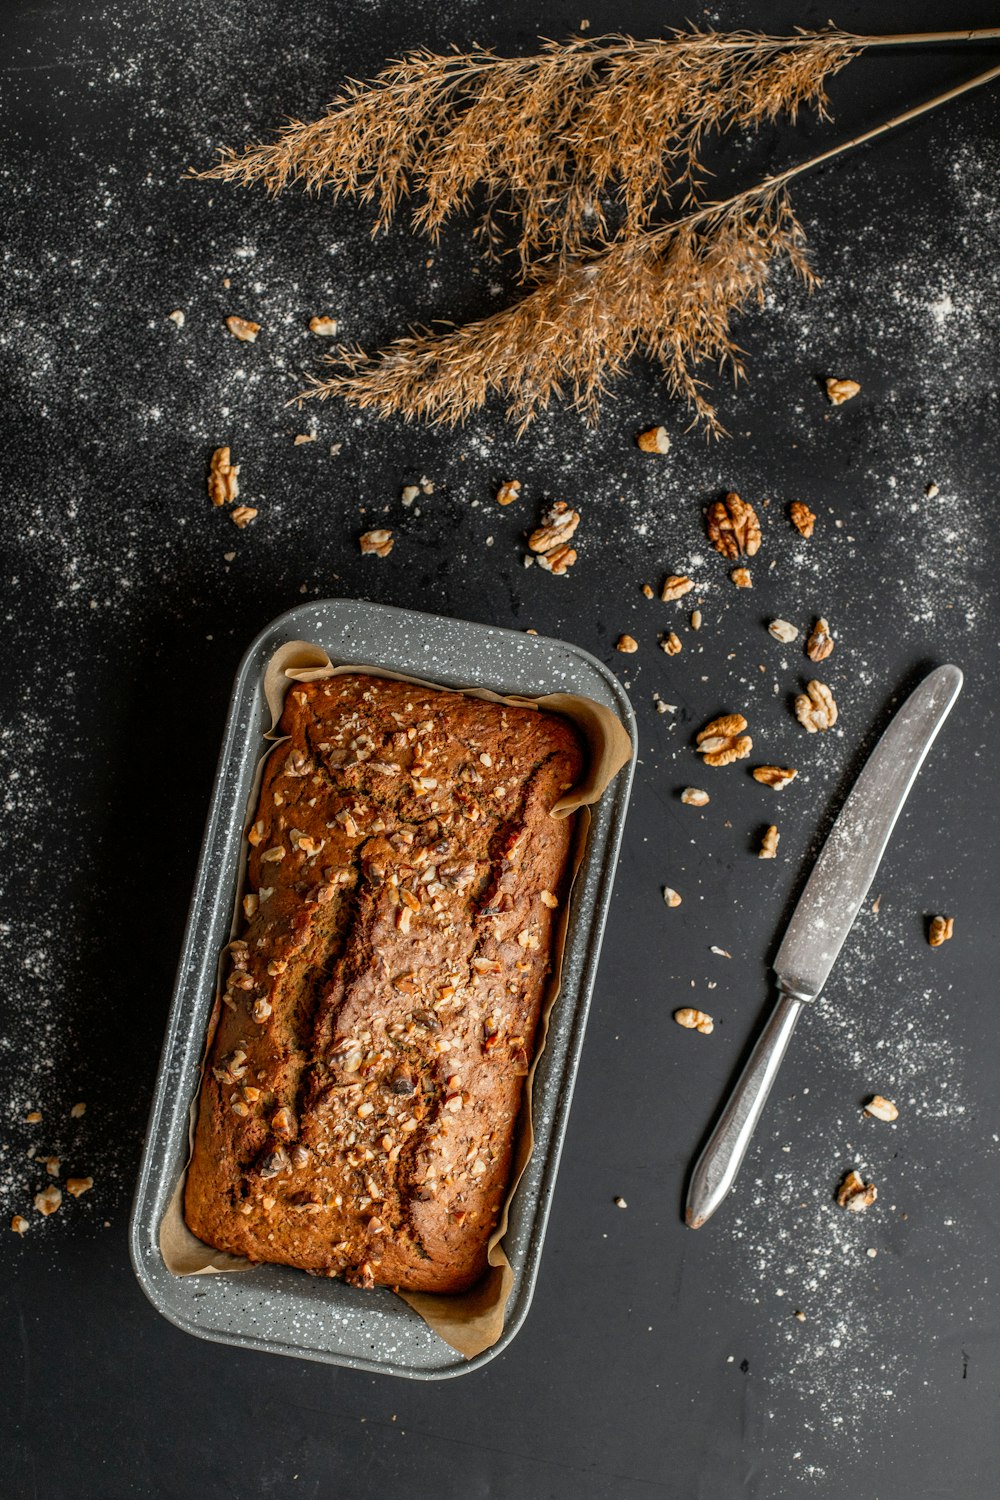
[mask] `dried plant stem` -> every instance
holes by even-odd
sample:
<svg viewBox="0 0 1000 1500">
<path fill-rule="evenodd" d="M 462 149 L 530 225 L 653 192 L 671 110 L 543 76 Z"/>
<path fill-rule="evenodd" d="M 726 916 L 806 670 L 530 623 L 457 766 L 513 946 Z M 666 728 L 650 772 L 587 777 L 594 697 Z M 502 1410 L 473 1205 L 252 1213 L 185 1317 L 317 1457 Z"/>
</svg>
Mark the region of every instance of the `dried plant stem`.
<svg viewBox="0 0 1000 1500">
<path fill-rule="evenodd" d="M 729 368 L 735 379 L 742 373 L 741 354 L 731 335 L 730 320 L 753 298 L 761 299 L 775 260 L 785 258 L 809 285 L 814 280 L 805 250 L 805 237 L 786 198 L 787 184 L 795 178 L 1000 76 L 999 64 L 725 200 L 706 205 L 673 222 L 619 239 L 601 254 L 581 258 L 544 276 L 525 298 L 490 317 L 438 334 L 418 331 L 374 355 L 342 346 L 332 358 L 341 370 L 325 380 L 314 377 L 296 400 L 341 396 L 360 407 L 435 423 L 458 424 L 496 393 L 506 397 L 509 417 L 523 430 L 552 399 L 564 396 L 593 423 L 609 384 L 640 351 L 661 365 L 670 394 L 682 398 L 711 435 L 721 435 L 722 427 L 695 371 L 706 362 Z"/>
</svg>

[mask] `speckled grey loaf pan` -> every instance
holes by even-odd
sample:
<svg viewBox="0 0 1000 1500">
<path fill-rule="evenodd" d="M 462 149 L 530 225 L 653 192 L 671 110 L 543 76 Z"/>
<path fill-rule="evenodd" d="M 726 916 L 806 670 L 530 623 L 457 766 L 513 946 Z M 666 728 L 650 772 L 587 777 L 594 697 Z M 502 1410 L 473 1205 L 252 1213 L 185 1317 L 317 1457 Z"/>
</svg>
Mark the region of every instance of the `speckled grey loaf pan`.
<svg viewBox="0 0 1000 1500">
<path fill-rule="evenodd" d="M 454 687 L 484 686 L 505 694 L 580 693 L 615 710 L 636 743 L 634 717 L 622 686 L 601 663 L 581 649 L 561 641 L 354 600 L 326 600 L 298 607 L 273 621 L 249 647 L 236 677 L 184 941 L 133 1208 L 130 1241 L 134 1272 L 153 1305 L 177 1326 L 207 1339 L 381 1373 L 424 1379 L 447 1378 L 480 1367 L 504 1348 L 520 1328 L 530 1305 L 583 1038 L 631 783 L 632 762 L 616 777 L 595 809 L 571 907 L 561 992 L 550 1018 L 546 1047 L 535 1076 L 533 1101 L 534 1149 L 511 1205 L 504 1246 L 515 1275 L 504 1332 L 496 1345 L 470 1361 L 452 1350 L 400 1299 L 384 1288 L 369 1292 L 279 1266 L 260 1266 L 249 1272 L 176 1277 L 166 1270 L 159 1251 L 159 1223 L 186 1160 L 189 1109 L 197 1087 L 219 951 L 227 939 L 241 855 L 242 833 L 253 777 L 268 725 L 262 689 L 263 667 L 280 644 L 305 639 L 325 647 L 335 663 L 362 662 Z"/>
</svg>

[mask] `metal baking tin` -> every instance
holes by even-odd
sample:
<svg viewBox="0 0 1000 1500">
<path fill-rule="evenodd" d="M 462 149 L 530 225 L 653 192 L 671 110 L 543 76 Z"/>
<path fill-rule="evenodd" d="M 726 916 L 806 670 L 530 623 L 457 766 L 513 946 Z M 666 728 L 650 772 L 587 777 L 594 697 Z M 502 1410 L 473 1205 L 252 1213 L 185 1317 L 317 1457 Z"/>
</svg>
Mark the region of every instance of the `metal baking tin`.
<svg viewBox="0 0 1000 1500">
<path fill-rule="evenodd" d="M 159 1249 L 159 1224 L 187 1160 L 189 1109 L 199 1085 L 206 1027 L 213 1000 L 218 954 L 229 935 L 248 801 L 267 723 L 262 687 L 264 666 L 280 644 L 299 638 L 324 646 L 335 663 L 361 662 L 453 687 L 488 687 L 502 694 L 537 696 L 557 691 L 587 695 L 615 710 L 635 742 L 635 721 L 627 696 L 616 678 L 594 656 L 567 642 L 360 601 L 333 599 L 302 605 L 273 621 L 249 647 L 236 678 L 191 905 L 132 1213 L 130 1246 L 135 1275 L 154 1306 L 179 1328 L 211 1340 L 380 1373 L 423 1379 L 447 1378 L 479 1368 L 506 1347 L 522 1324 L 531 1302 L 573 1091 L 630 791 L 633 761 L 615 778 L 592 813 L 590 832 L 571 903 L 561 991 L 550 1017 L 546 1045 L 535 1075 L 533 1097 L 534 1149 L 512 1202 L 504 1245 L 515 1276 L 503 1333 L 496 1345 L 469 1360 L 450 1348 L 403 1301 L 384 1288 L 367 1291 L 277 1265 L 262 1265 L 250 1271 L 176 1277 L 166 1270 Z"/>
</svg>

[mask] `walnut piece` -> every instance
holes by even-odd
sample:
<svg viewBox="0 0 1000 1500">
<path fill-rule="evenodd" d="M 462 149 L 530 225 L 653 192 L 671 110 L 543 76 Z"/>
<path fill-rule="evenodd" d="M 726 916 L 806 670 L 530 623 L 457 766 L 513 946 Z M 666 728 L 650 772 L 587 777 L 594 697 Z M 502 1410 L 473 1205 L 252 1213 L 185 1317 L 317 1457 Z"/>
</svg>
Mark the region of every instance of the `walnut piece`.
<svg viewBox="0 0 1000 1500">
<path fill-rule="evenodd" d="M 892 1122 L 898 1118 L 899 1110 L 895 1104 L 881 1095 L 876 1094 L 864 1105 L 864 1112 L 866 1116 L 873 1117 L 885 1122 Z"/>
<path fill-rule="evenodd" d="M 383 558 L 389 555 L 394 545 L 394 537 L 392 531 L 388 529 L 375 529 L 363 533 L 359 539 L 360 552 L 364 555 L 375 555 Z"/>
<path fill-rule="evenodd" d="M 638 434 L 637 439 L 638 446 L 643 452 L 653 454 L 664 454 L 668 452 L 671 446 L 669 436 L 662 424 L 649 429 Z"/>
<path fill-rule="evenodd" d="M 239 529 L 243 529 L 257 517 L 258 513 L 258 509 L 245 505 L 234 507 L 234 510 L 230 514 L 230 519 Z"/>
<path fill-rule="evenodd" d="M 217 507 L 233 502 L 238 498 L 239 492 L 238 476 L 240 471 L 240 465 L 231 463 L 231 455 L 229 446 L 216 448 L 211 457 L 207 484 L 209 497 L 213 505 Z"/>
<path fill-rule="evenodd" d="M 332 337 L 338 333 L 338 320 L 328 315 L 310 317 L 309 330 L 316 335 L 324 337 Z"/>
<path fill-rule="evenodd" d="M 623 634 L 619 638 L 616 644 L 616 649 L 620 652 L 627 654 L 631 654 L 638 651 L 638 644 L 634 638 L 627 634 Z"/>
<path fill-rule="evenodd" d="M 183 328 L 185 321 L 185 312 L 180 309 L 176 309 L 167 315 L 168 320 L 172 321 L 178 329 Z"/>
<path fill-rule="evenodd" d="M 816 516 L 804 502 L 798 501 L 792 501 L 789 507 L 789 516 L 792 524 L 804 538 L 808 539 L 812 537 L 816 520 Z"/>
<path fill-rule="evenodd" d="M 419 486 L 414 484 L 410 484 L 403 487 L 401 491 L 401 503 L 406 507 L 411 506 L 419 497 L 421 492 Z"/>
<path fill-rule="evenodd" d="M 775 619 L 768 624 L 768 632 L 775 639 L 784 644 L 789 644 L 795 641 L 799 633 L 796 627 L 783 619 Z"/>
<path fill-rule="evenodd" d="M 859 1174 L 853 1168 L 844 1177 L 837 1191 L 836 1200 L 839 1206 L 851 1212 L 860 1212 L 866 1210 L 877 1199 L 877 1190 L 874 1183 L 865 1184 Z"/>
<path fill-rule="evenodd" d="M 761 545 L 761 530 L 759 520 L 754 509 L 735 492 L 728 492 L 724 499 L 710 504 L 707 513 L 707 527 L 709 539 L 720 553 L 728 559 L 734 561 L 742 555 L 753 557 Z"/>
<path fill-rule="evenodd" d="M 522 487 L 520 480 L 509 480 L 502 483 L 496 493 L 495 499 L 499 505 L 506 507 L 513 503 L 519 498 Z"/>
<path fill-rule="evenodd" d="M 711 1034 L 714 1029 L 714 1022 L 711 1016 L 701 1010 L 690 1007 L 684 1007 L 674 1012 L 674 1018 L 677 1023 L 686 1029 L 694 1029 L 705 1035 Z"/>
<path fill-rule="evenodd" d="M 838 406 L 853 398 L 860 393 L 861 387 L 857 381 L 851 379 L 831 378 L 826 379 L 825 385 L 828 398 L 833 405 Z"/>
<path fill-rule="evenodd" d="M 794 780 L 798 773 L 796 769 L 779 767 L 774 765 L 765 765 L 755 768 L 752 772 L 753 779 L 760 783 L 778 791 L 790 784 Z"/>
<path fill-rule="evenodd" d="M 663 583 L 660 594 L 661 601 L 668 602 L 679 599 L 695 587 L 693 582 L 687 575 L 668 575 Z"/>
<path fill-rule="evenodd" d="M 822 617 L 818 617 L 806 642 L 805 649 L 807 656 L 813 661 L 818 663 L 829 657 L 834 648 L 834 643 L 827 620 Z"/>
<path fill-rule="evenodd" d="M 29 1221 L 20 1214 L 14 1214 L 11 1219 L 10 1225 L 11 1230 L 19 1235 L 24 1235 L 30 1227 Z"/>
<path fill-rule="evenodd" d="M 317 439 L 315 433 L 301 433 L 295 435 L 293 439 L 293 446 L 299 446 L 315 442 Z"/>
<path fill-rule="evenodd" d="M 254 343 L 261 329 L 261 324 L 232 315 L 225 319 L 226 326 L 231 334 L 240 341 Z"/>
<path fill-rule="evenodd" d="M 666 905 L 670 908 L 675 908 L 682 904 L 682 899 L 678 892 L 669 886 L 663 887 L 663 898 Z"/>
<path fill-rule="evenodd" d="M 544 570 L 549 572 L 556 576 L 564 576 L 577 559 L 577 552 L 573 548 L 566 546 L 557 546 L 546 553 L 537 556 L 538 565 Z"/>
<path fill-rule="evenodd" d="M 828 686 L 812 679 L 806 686 L 806 692 L 797 696 L 795 700 L 795 713 L 799 721 L 809 733 L 829 730 L 837 721 L 839 711 Z"/>
<path fill-rule="evenodd" d="M 760 848 L 757 856 L 762 859 L 776 859 L 777 848 L 780 836 L 776 825 L 770 825 L 763 836 Z"/>
<path fill-rule="evenodd" d="M 76 1119 L 80 1118 L 85 1114 L 87 1106 L 85 1102 L 78 1102 L 73 1105 L 70 1110 L 70 1117 Z"/>
<path fill-rule="evenodd" d="M 928 930 L 928 942 L 931 947 L 938 947 L 953 938 L 954 919 L 950 917 L 934 916 L 930 922 Z"/>
<path fill-rule="evenodd" d="M 701 629 L 703 622 L 703 618 L 702 613 L 699 609 L 695 609 L 690 616 L 690 626 L 692 630 L 697 631 Z"/>
<path fill-rule="evenodd" d="M 38 1212 L 47 1217 L 58 1210 L 62 1202 L 62 1193 L 60 1189 L 51 1184 L 42 1191 L 36 1194 L 34 1198 L 34 1206 Z"/>
<path fill-rule="evenodd" d="M 731 579 L 737 588 L 749 589 L 752 588 L 752 579 L 749 570 L 744 567 L 739 567 L 731 571 L 730 575 Z"/>
<path fill-rule="evenodd" d="M 681 802 L 687 805 L 692 805 L 698 807 L 702 807 L 708 804 L 710 800 L 709 794 L 703 790 L 691 787 L 683 789 L 680 795 Z"/>
<path fill-rule="evenodd" d="M 93 1188 L 94 1182 L 92 1177 L 89 1176 L 85 1177 L 72 1177 L 67 1179 L 66 1184 L 66 1188 L 70 1195 L 77 1198 Z"/>
<path fill-rule="evenodd" d="M 675 632 L 671 632 L 660 640 L 661 649 L 667 654 L 671 656 L 678 654 L 682 649 L 682 642 Z"/>
<path fill-rule="evenodd" d="M 542 524 L 531 533 L 528 539 L 529 550 L 537 554 L 544 554 L 568 543 L 574 534 L 580 522 L 580 514 L 568 506 L 566 502 L 557 501 L 542 515 Z"/>
<path fill-rule="evenodd" d="M 720 767 L 748 756 L 752 748 L 752 738 L 743 732 L 747 727 L 747 720 L 741 714 L 728 714 L 713 720 L 698 733 L 696 740 L 698 751 L 704 756 L 705 764 L 716 767 Z"/>
</svg>

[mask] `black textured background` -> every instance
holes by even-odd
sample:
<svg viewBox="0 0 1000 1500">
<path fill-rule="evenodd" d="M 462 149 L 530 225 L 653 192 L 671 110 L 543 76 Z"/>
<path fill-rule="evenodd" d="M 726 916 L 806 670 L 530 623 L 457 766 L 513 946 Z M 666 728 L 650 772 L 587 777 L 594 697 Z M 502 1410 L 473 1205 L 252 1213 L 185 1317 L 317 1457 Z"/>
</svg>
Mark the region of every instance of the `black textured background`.
<svg viewBox="0 0 1000 1500">
<path fill-rule="evenodd" d="M 507 278 L 477 263 L 457 224 L 434 257 L 401 226 L 373 245 L 363 209 L 182 183 L 182 169 L 281 120 L 316 113 L 341 80 L 410 45 L 478 42 L 518 52 L 579 25 L 646 35 L 689 14 L 681 5 L 365 4 L 51 3 L 7 3 L 0 147 L 5 655 L 0 743 L 4 761 L 2 1208 L 33 1219 L 24 1240 L 2 1233 L 2 1496 L 18 1499 L 251 1496 L 764 1500 L 803 1494 L 888 1500 L 995 1494 L 1000 1478 L 997 1244 L 996 777 L 997 95 L 993 86 L 797 184 L 793 194 L 825 283 L 812 299 L 781 274 L 766 307 L 741 322 L 751 382 L 720 397 L 731 440 L 706 448 L 645 368 L 633 371 L 595 432 L 554 411 L 520 444 L 495 410 L 455 434 L 376 424 L 332 405 L 300 417 L 282 405 L 317 354 L 306 320 L 326 310 L 366 346 L 399 333 L 410 318 L 474 315 L 501 304 Z M 145 1303 L 127 1264 L 128 1209 L 229 686 L 244 645 L 268 619 L 303 598 L 340 593 L 566 636 L 605 658 L 629 685 L 641 725 L 641 764 L 536 1299 L 512 1347 L 481 1373 L 440 1385 L 381 1379 L 205 1344 L 174 1330 Z M 882 910 L 863 914 L 820 1006 L 803 1024 L 736 1196 L 697 1237 L 678 1218 L 685 1170 L 768 996 L 766 961 L 815 837 L 904 685 L 947 658 L 964 667 L 967 686 L 901 821 L 877 883 Z M 983 48 L 872 53 L 831 84 L 836 123 L 770 131 L 719 156 L 720 188 L 787 162 L 997 60 Z M 763 630 L 774 613 L 804 625 L 826 613 L 840 641 L 821 674 L 841 701 L 839 735 L 805 738 L 787 708 L 809 665 Z M 690 750 L 692 731 L 724 708 L 746 711 L 763 758 L 800 766 L 800 779 L 776 800 L 740 767 L 701 772 Z M 730 486 L 760 505 L 766 533 L 750 593 L 737 593 L 703 539 L 702 506 Z M 549 495 L 580 505 L 580 562 L 562 581 L 522 567 L 523 533 Z M 908 2 L 841 6 L 835 20 L 861 31 L 990 24 L 996 8 Z M 204 497 L 207 455 L 230 441 L 259 520 L 241 534 Z M 95 1177 L 94 1192 L 43 1222 L 29 1204 L 46 1179 L 29 1148 Z M 823 25 L 826 8 L 746 2 L 694 15 L 720 27 Z M 706 626 L 691 635 L 685 608 L 645 602 L 638 586 L 677 569 L 697 576 Z M 855 1159 L 881 1187 L 876 1208 L 849 1224 L 829 1194 Z M 359 557 L 356 534 L 384 516 L 399 538 L 387 561 Z M 859 1101 L 876 1089 L 899 1100 L 899 1125 L 861 1124 Z M 675 442 L 664 461 L 637 453 L 633 432 L 662 418 Z M 834 412 L 817 379 L 832 372 L 861 380 L 861 397 Z M 716 1015 L 711 1039 L 682 1033 L 669 1017 L 684 1002 Z M 812 543 L 799 542 L 783 517 L 795 497 L 820 515 Z M 935 910 L 956 916 L 955 942 L 932 954 L 923 927 Z M 230 311 L 265 325 L 256 346 L 237 345 L 220 327 Z M 399 506 L 399 487 L 426 473 L 437 485 L 418 515 Z M 754 858 L 761 827 L 775 816 L 783 837 L 777 862 Z M 678 804 L 676 790 L 693 780 L 714 793 L 704 814 Z M 491 500 L 498 481 L 519 477 L 521 503 L 501 512 Z M 677 623 L 685 650 L 668 660 L 656 635 Z M 641 641 L 634 658 L 613 652 L 622 630 Z M 663 908 L 664 882 L 685 895 L 678 911 Z M 656 715 L 654 690 L 678 710 Z"/>
</svg>

